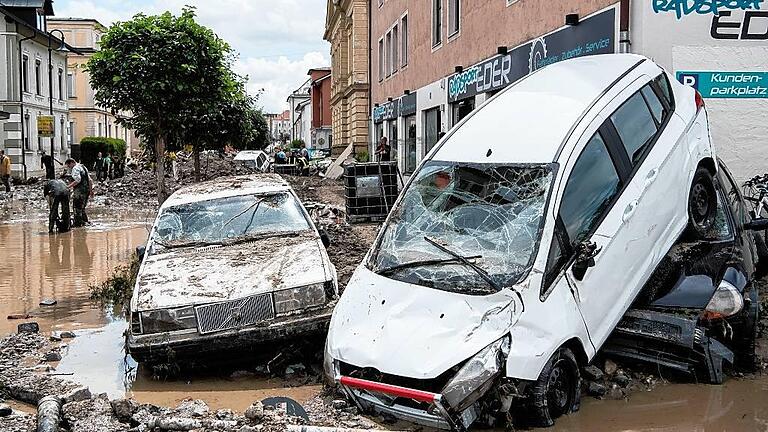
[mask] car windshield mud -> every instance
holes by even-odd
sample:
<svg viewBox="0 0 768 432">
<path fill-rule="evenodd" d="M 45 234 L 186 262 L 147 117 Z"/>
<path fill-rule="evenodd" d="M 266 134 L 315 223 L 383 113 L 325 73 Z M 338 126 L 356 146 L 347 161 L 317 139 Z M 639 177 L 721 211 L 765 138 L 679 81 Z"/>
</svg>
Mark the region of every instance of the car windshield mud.
<svg viewBox="0 0 768 432">
<path fill-rule="evenodd" d="M 164 209 L 159 217 L 154 234 L 154 242 L 166 248 L 236 243 L 240 240 L 256 239 L 278 235 L 289 235 L 311 229 L 296 199 L 287 192 L 263 195 L 244 195 L 182 204 Z"/>
<path fill-rule="evenodd" d="M 448 291 L 477 294 L 497 292 L 498 288 L 512 286 L 528 273 L 540 240 L 546 203 L 554 175 L 550 165 L 505 165 L 473 164 L 433 161 L 423 166 L 409 187 L 384 230 L 379 244 L 370 263 L 373 271 L 393 279 Z"/>
</svg>

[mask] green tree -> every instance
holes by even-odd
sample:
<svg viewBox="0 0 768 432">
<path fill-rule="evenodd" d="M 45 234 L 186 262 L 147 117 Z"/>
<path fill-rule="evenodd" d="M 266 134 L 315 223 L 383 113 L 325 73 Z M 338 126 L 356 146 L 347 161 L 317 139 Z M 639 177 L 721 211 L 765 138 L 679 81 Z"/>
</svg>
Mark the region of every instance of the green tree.
<svg viewBox="0 0 768 432">
<path fill-rule="evenodd" d="M 189 135 L 188 130 L 205 115 L 215 115 L 220 103 L 231 90 L 233 75 L 230 70 L 232 51 L 228 44 L 210 30 L 196 22 L 194 8 L 186 7 L 178 17 L 168 12 L 154 16 L 139 14 L 128 21 L 115 23 L 100 40 L 100 50 L 93 55 L 87 65 L 97 103 L 114 111 L 128 111 L 133 115 L 119 122 L 138 131 L 153 145 L 158 199 L 162 203 L 168 195 L 165 183 L 163 158 L 167 147 L 181 146 Z"/>
</svg>

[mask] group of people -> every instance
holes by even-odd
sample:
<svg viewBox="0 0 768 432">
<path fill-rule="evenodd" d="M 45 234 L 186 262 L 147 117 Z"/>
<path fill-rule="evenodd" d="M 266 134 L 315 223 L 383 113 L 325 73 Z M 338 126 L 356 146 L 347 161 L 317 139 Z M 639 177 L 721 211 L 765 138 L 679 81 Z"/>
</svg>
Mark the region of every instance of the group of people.
<svg viewBox="0 0 768 432">
<path fill-rule="evenodd" d="M 288 153 L 281 147 L 277 147 L 275 150 L 274 160 L 275 164 L 285 164 L 294 163 L 302 175 L 309 175 L 309 168 L 310 154 L 305 144 L 300 149 L 292 151 Z"/>
<path fill-rule="evenodd" d="M 123 173 L 124 161 L 121 160 L 114 157 L 110 154 L 103 155 L 102 152 L 98 152 L 96 160 L 94 163 L 93 170 L 95 171 L 97 180 L 102 181 L 108 178 L 111 179 L 119 177 L 122 177 Z"/>
<path fill-rule="evenodd" d="M 49 204 L 49 219 L 48 227 L 49 233 L 54 233 L 54 228 L 59 232 L 66 232 L 72 227 L 80 227 L 89 223 L 86 208 L 89 199 L 93 194 L 93 182 L 87 169 L 84 165 L 70 158 L 65 163 L 67 170 L 60 178 L 47 180 L 43 187 L 43 194 Z M 71 196 L 74 215 L 74 219 L 70 221 L 70 211 L 69 204 Z"/>
</svg>

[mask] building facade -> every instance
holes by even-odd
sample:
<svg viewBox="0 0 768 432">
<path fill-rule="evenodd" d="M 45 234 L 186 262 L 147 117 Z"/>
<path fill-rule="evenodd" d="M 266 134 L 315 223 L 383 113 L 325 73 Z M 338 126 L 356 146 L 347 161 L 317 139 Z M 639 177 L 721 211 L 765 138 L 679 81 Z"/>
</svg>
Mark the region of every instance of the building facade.
<svg viewBox="0 0 768 432">
<path fill-rule="evenodd" d="M 308 107 L 310 104 L 311 79 L 307 79 L 300 87 L 295 90 L 288 96 L 287 101 L 289 106 L 290 124 L 290 141 L 301 140 L 305 143 L 310 143 L 311 115 L 311 111 Z"/>
<path fill-rule="evenodd" d="M 92 19 L 72 18 L 56 18 L 48 20 L 49 29 L 59 29 L 64 35 L 66 41 L 77 49 L 78 53 L 71 53 L 68 57 L 68 71 L 66 77 L 69 90 L 68 97 L 70 112 L 69 126 L 73 146 L 78 146 L 82 138 L 90 136 L 116 138 L 123 139 L 126 143 L 126 157 L 140 151 L 138 138 L 133 131 L 118 124 L 117 117 L 108 110 L 98 105 L 95 100 L 95 92 L 90 84 L 90 78 L 85 66 L 89 59 L 99 48 L 99 41 L 106 28 L 96 20 Z"/>
<path fill-rule="evenodd" d="M 534 70 L 560 60 L 589 54 L 610 53 L 619 51 L 619 4 L 614 0 L 565 0 L 557 2 L 544 2 L 520 0 L 427 0 L 416 2 L 401 0 L 378 0 L 371 5 L 371 61 L 373 77 L 371 87 L 372 112 L 370 148 L 372 153 L 381 137 L 387 137 L 401 171 L 409 175 L 441 136 L 494 94 Z"/>
<path fill-rule="evenodd" d="M 633 51 L 650 57 L 676 76 L 680 82 L 695 87 L 704 97 L 710 121 L 710 131 L 718 154 L 740 181 L 768 171 L 766 160 L 768 141 L 768 20 L 768 1 L 721 2 L 717 9 L 710 8 L 708 2 L 692 2 L 691 6 L 683 8 L 675 2 L 661 2 L 649 0 L 636 0 L 631 3 L 629 40 Z"/>
<path fill-rule="evenodd" d="M 331 98 L 330 103 L 332 115 L 332 155 L 339 155 L 351 143 L 357 151 L 368 150 L 368 123 L 370 118 L 369 35 L 369 0 L 328 0 L 324 39 L 331 43 L 332 73 Z"/>
<path fill-rule="evenodd" d="M 0 7 L 0 42 L 0 110 L 6 113 L 7 120 L 0 120 L 0 146 L 12 160 L 12 177 L 21 178 L 38 177 L 44 175 L 44 168 L 41 163 L 41 152 L 46 152 L 62 163 L 70 154 L 70 141 L 68 131 L 68 106 L 66 81 L 67 67 L 67 53 L 72 50 L 60 38 L 48 34 L 45 30 L 45 19 L 53 13 L 52 2 L 48 0 L 32 1 L 16 1 L 6 0 Z M 40 135 L 45 129 L 54 131 L 51 137 Z"/>
<path fill-rule="evenodd" d="M 286 110 L 278 114 L 266 114 L 266 118 L 270 134 L 271 143 L 275 143 L 279 142 L 284 143 L 289 139 L 290 133 L 290 110 Z"/>
<path fill-rule="evenodd" d="M 311 82 L 310 99 L 311 103 L 312 117 L 310 134 L 311 138 L 310 148 L 330 151 L 332 147 L 332 122 L 330 101 L 331 97 L 332 77 L 331 68 L 313 68 L 308 71 Z"/>
</svg>

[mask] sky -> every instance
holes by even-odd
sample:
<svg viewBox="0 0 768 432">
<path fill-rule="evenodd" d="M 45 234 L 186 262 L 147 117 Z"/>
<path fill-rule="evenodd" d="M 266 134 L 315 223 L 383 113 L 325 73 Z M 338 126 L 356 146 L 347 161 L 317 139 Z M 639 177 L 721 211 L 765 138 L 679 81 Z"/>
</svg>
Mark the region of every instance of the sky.
<svg viewBox="0 0 768 432">
<path fill-rule="evenodd" d="M 235 65 L 235 72 L 248 77 L 248 91 L 254 95 L 261 89 L 265 90 L 258 103 L 267 112 L 280 112 L 287 108 L 286 97 L 308 78 L 306 74 L 310 67 L 330 66 L 329 44 L 322 39 L 325 21 L 326 0 L 54 0 L 54 9 L 56 17 L 95 18 L 107 27 L 114 22 L 130 19 L 135 13 L 156 14 L 168 10 L 177 13 L 186 5 L 196 6 L 198 22 L 210 28 L 230 44 L 239 55 Z"/>
</svg>

